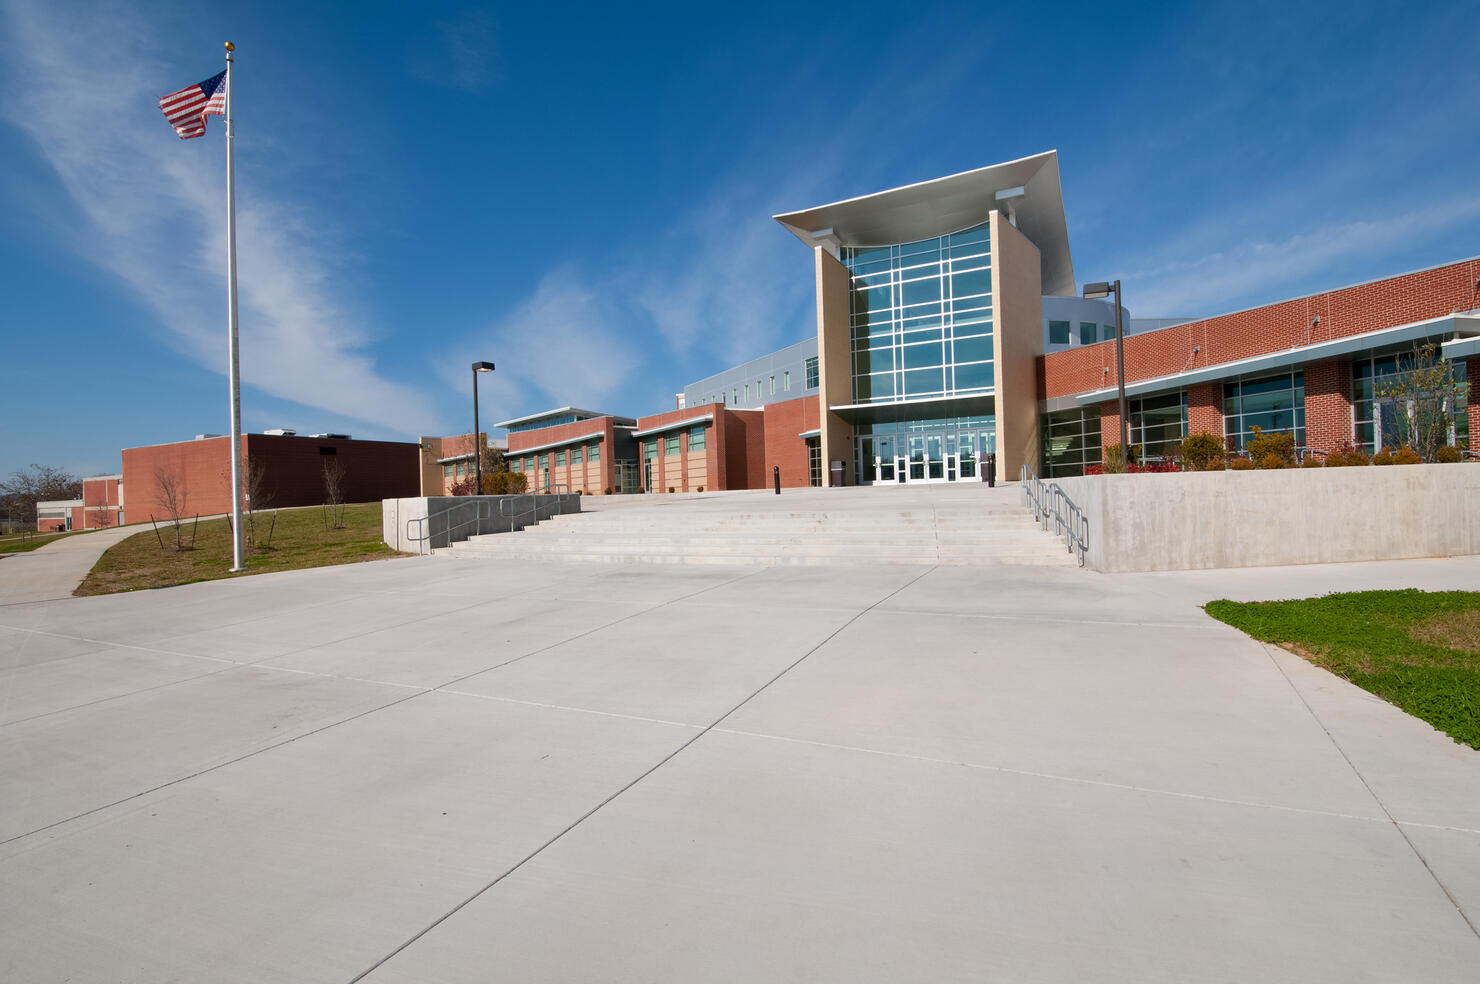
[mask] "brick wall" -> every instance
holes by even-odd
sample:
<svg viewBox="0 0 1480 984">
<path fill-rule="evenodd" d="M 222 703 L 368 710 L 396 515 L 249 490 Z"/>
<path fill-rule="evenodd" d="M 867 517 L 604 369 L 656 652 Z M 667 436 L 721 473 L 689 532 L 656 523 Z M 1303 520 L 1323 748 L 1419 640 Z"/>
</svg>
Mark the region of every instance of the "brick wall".
<svg viewBox="0 0 1480 984">
<path fill-rule="evenodd" d="M 1387 328 L 1480 307 L 1480 260 L 1469 260 L 1441 267 L 1127 337 L 1125 344 L 1126 380 L 1130 382 Z M 1108 342 L 1044 355 L 1042 399 L 1099 389 L 1116 383 L 1114 342 Z"/>
<path fill-rule="evenodd" d="M 1224 437 L 1223 398 L 1223 385 L 1215 382 L 1188 387 L 1188 434 L 1204 432 L 1220 437 Z"/>
<path fill-rule="evenodd" d="M 806 487 L 810 485 L 810 466 L 806 441 L 800 438 L 798 434 L 820 428 L 820 399 L 816 396 L 809 396 L 783 402 L 769 404 L 763 410 L 763 424 L 762 485 L 772 482 L 772 468 L 779 466 L 782 487 Z M 826 463 L 823 463 L 824 483 L 826 480 Z"/>
<path fill-rule="evenodd" d="M 702 452 L 688 450 L 690 426 L 637 438 L 639 475 L 648 462 L 642 456 L 642 443 L 650 441 L 657 441 L 657 456 L 651 460 L 651 489 L 656 493 L 697 491 L 701 487 L 708 491 L 732 487 L 726 484 L 730 473 L 726 456 L 728 434 L 725 421 L 731 415 L 721 404 L 703 404 L 638 418 L 636 431 L 641 432 L 707 415 L 713 419 L 703 424 L 705 446 Z M 666 455 L 666 438 L 678 436 L 678 454 Z"/>
<path fill-rule="evenodd" d="M 84 510 L 74 511 L 74 528 L 104 528 L 120 525 L 121 479 L 112 477 L 96 477 L 83 479 L 83 492 Z"/>
<path fill-rule="evenodd" d="M 1354 420 L 1352 410 L 1352 365 L 1350 360 L 1335 360 L 1306 366 L 1304 372 L 1306 437 L 1306 446 L 1326 451 L 1335 451 L 1352 442 L 1354 437 Z"/>
<path fill-rule="evenodd" d="M 387 442 L 248 434 L 243 435 L 244 486 L 246 482 L 245 461 L 261 462 L 265 473 L 258 506 L 272 508 L 314 505 L 324 501 L 323 463 L 331 456 L 344 470 L 342 485 L 345 502 L 363 502 L 420 494 L 420 448 L 415 443 Z M 183 516 L 230 513 L 230 438 L 223 437 L 122 450 L 124 486 L 128 497 L 125 510 L 130 522 L 165 517 L 169 513 L 161 495 L 159 473 L 176 476 L 185 498 Z"/>
<path fill-rule="evenodd" d="M 508 436 L 509 449 L 506 454 L 509 459 L 535 457 L 535 470 L 525 470 L 531 491 L 554 483 L 566 485 L 570 491 L 581 491 L 587 494 L 602 494 L 606 488 L 615 488 L 615 421 L 610 415 L 528 430 L 511 432 Z M 583 451 L 583 462 L 578 466 L 571 466 L 569 453 L 572 446 L 529 452 L 523 450 L 581 437 L 600 432 L 600 459 L 596 466 L 585 460 L 589 455 Z M 567 451 L 567 462 L 562 470 L 554 467 L 555 453 L 558 449 Z M 579 443 L 587 445 L 598 439 L 592 438 Z"/>
</svg>

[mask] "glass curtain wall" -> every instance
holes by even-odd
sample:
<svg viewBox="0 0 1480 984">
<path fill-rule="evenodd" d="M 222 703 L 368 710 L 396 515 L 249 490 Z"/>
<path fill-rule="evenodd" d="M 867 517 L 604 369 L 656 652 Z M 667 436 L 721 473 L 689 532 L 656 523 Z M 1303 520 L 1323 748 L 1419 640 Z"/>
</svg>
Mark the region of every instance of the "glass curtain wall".
<svg viewBox="0 0 1480 984">
<path fill-rule="evenodd" d="M 985 223 L 949 235 L 902 245 L 842 249 L 840 258 L 851 273 L 850 318 L 852 393 L 854 403 L 875 403 L 991 392 L 994 386 L 989 228 Z"/>
<path fill-rule="evenodd" d="M 1101 464 L 1101 420 L 1099 407 L 1085 407 L 1044 414 L 1042 421 L 1044 477 L 1082 476 L 1089 465 Z"/>
<path fill-rule="evenodd" d="M 1354 360 L 1352 364 L 1352 397 L 1354 420 L 1355 446 L 1369 455 L 1376 452 L 1378 446 L 1375 437 L 1377 413 L 1374 408 L 1374 380 L 1379 377 L 1392 376 L 1412 370 L 1414 363 L 1412 351 Z M 1449 408 L 1453 415 L 1453 441 L 1462 447 L 1469 447 L 1469 421 L 1466 407 L 1468 399 L 1467 363 L 1461 360 L 1448 361 L 1453 374 L 1456 386 L 1455 407 Z M 1395 429 L 1384 422 L 1384 444 L 1394 448 L 1398 440 Z"/>
<path fill-rule="evenodd" d="M 1172 456 L 1187 433 L 1188 407 L 1186 391 L 1129 400 L 1129 438 L 1132 445 L 1140 448 L 1141 461 Z"/>
<path fill-rule="evenodd" d="M 855 483 L 860 484 L 930 481 L 974 480 L 978 478 L 981 456 L 995 451 L 995 415 L 948 417 L 889 422 L 855 424 Z"/>
<path fill-rule="evenodd" d="M 1303 372 L 1297 371 L 1242 379 L 1224 383 L 1225 440 L 1230 453 L 1242 452 L 1253 435 L 1253 427 L 1258 426 L 1264 434 L 1293 432 L 1297 449 L 1304 449 L 1306 442 Z"/>
</svg>

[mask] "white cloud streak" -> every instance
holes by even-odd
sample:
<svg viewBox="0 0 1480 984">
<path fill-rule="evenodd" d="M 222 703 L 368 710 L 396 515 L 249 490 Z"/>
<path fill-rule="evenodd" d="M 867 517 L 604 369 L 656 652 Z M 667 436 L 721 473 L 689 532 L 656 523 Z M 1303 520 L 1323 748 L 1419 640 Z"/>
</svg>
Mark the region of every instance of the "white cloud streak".
<svg viewBox="0 0 1480 984">
<path fill-rule="evenodd" d="M 71 243 L 81 256 L 129 284 L 158 316 L 175 343 L 208 370 L 224 372 L 225 318 L 224 154 L 211 146 L 223 140 L 222 119 L 211 118 L 206 137 L 182 143 L 168 128 L 155 103 L 160 95 L 195 80 L 166 69 L 157 53 L 157 31 L 140 16 L 99 7 L 84 14 L 13 0 L 2 5 L 6 87 L 0 113 L 31 138 L 87 222 Z M 239 173 L 237 193 L 239 281 L 243 381 L 271 395 L 405 433 L 436 417 L 420 393 L 384 378 L 365 349 L 369 340 L 336 288 L 339 272 L 313 244 L 311 208 L 275 198 L 264 184 Z M 97 50 L 129 50 L 130 57 L 99 61 Z"/>
<path fill-rule="evenodd" d="M 1480 195 L 1465 195 L 1415 211 L 1405 210 L 1380 219 L 1330 224 L 1275 241 L 1258 241 L 1168 261 L 1152 260 L 1125 275 L 1126 282 L 1137 284 L 1133 310 L 1148 317 L 1180 315 L 1203 316 L 1222 312 L 1205 310 L 1211 302 L 1268 303 L 1268 292 L 1299 283 L 1338 264 L 1373 252 L 1375 243 L 1387 251 L 1427 239 L 1480 218 Z M 1263 298 L 1250 298 L 1250 288 L 1259 289 Z M 1232 233 L 1225 240 L 1236 240 Z"/>
</svg>

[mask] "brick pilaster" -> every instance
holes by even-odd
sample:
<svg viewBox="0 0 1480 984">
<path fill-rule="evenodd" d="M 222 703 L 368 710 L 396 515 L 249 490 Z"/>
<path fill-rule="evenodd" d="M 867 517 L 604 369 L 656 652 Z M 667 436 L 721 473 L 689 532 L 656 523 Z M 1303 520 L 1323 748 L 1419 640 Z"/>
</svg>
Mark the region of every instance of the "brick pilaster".
<svg viewBox="0 0 1480 984">
<path fill-rule="evenodd" d="M 1195 385 L 1188 388 L 1188 435 L 1204 432 L 1212 434 L 1220 438 L 1224 437 L 1223 392 L 1222 383 L 1215 382 Z"/>
<path fill-rule="evenodd" d="M 1337 450 L 1354 439 L 1352 408 L 1352 363 L 1346 359 L 1307 365 L 1304 369 L 1306 446 L 1328 452 Z"/>
</svg>

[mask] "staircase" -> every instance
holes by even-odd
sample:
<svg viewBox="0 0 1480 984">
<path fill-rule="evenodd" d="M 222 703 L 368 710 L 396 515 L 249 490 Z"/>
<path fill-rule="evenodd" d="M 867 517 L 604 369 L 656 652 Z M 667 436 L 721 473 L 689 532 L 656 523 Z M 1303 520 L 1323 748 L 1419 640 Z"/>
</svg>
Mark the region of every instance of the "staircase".
<svg viewBox="0 0 1480 984">
<path fill-rule="evenodd" d="M 762 565 L 844 565 L 1077 566 L 1062 540 L 1040 531 L 1023 505 L 1017 485 L 995 487 L 960 485 L 784 490 L 781 496 L 755 490 L 688 495 L 587 496 L 582 512 L 559 516 L 525 531 L 472 537 L 438 553 L 441 557 L 522 560 L 550 559 L 579 562 Z"/>
</svg>

